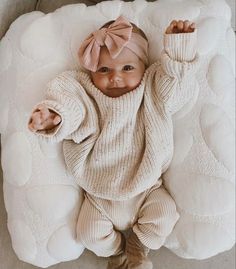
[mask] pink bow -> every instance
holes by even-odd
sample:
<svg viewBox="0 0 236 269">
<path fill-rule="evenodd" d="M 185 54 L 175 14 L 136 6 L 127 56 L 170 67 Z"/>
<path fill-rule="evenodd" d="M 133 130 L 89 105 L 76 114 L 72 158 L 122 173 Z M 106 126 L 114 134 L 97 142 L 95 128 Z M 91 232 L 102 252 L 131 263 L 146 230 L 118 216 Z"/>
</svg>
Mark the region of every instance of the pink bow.
<svg viewBox="0 0 236 269">
<path fill-rule="evenodd" d="M 82 44 L 79 50 L 79 59 L 82 66 L 89 70 L 94 72 L 97 70 L 97 66 L 99 61 L 100 50 L 102 46 L 106 46 L 112 58 L 116 58 L 129 41 L 131 37 L 132 31 L 132 24 L 123 17 L 121 16 L 107 28 L 103 28 L 96 31 L 91 34 Z"/>
</svg>

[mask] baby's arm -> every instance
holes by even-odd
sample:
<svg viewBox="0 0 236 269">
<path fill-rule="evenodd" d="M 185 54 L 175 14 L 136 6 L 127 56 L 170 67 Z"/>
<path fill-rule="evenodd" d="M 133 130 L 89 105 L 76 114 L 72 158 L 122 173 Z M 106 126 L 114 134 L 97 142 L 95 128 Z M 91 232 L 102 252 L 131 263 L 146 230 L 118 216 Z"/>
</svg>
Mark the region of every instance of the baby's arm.
<svg viewBox="0 0 236 269">
<path fill-rule="evenodd" d="M 36 106 L 31 115 L 28 124 L 28 128 L 42 139 L 53 142 L 57 142 L 61 141 L 70 137 L 70 135 L 78 129 L 85 115 L 85 109 L 82 101 L 79 97 L 79 92 L 83 90 L 82 87 L 76 79 L 75 73 L 69 71 L 61 74 L 49 83 L 46 92 L 46 99 Z"/>
<path fill-rule="evenodd" d="M 197 94 L 198 89 L 195 75 L 199 65 L 199 59 L 196 53 L 196 24 L 189 21 L 177 21 L 173 20 L 167 28 L 164 37 L 164 48 L 161 59 L 163 75 L 159 82 L 159 88 L 163 101 L 170 112 L 173 114 L 179 110 L 192 98 Z"/>
</svg>

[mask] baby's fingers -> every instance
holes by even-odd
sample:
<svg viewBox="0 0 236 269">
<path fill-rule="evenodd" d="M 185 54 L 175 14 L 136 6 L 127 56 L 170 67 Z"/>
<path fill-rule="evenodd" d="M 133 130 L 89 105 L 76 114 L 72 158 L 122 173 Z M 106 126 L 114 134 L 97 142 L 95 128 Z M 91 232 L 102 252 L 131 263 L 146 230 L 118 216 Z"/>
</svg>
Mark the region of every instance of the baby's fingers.
<svg viewBox="0 0 236 269">
<path fill-rule="evenodd" d="M 177 26 L 177 22 L 178 21 L 175 20 L 171 21 L 170 25 L 172 28 L 172 29 Z"/>
<path fill-rule="evenodd" d="M 194 32 L 194 31 L 196 27 L 195 23 L 189 22 L 191 21 L 186 20 L 185 22 L 184 20 L 184 27 L 183 32 L 185 33 L 189 33 Z"/>
<path fill-rule="evenodd" d="M 47 120 L 50 116 L 50 112 L 48 108 L 46 106 L 42 105 L 38 105 L 36 111 L 37 112 L 39 112 L 39 115 L 42 121 Z"/>
<path fill-rule="evenodd" d="M 43 128 L 42 125 L 41 120 L 37 118 L 38 119 L 32 118 L 29 123 L 28 125 L 28 129 L 29 127 L 30 131 L 35 132 L 38 130 L 41 130 Z"/>
<path fill-rule="evenodd" d="M 184 22 L 181 20 L 180 19 L 177 23 L 177 27 L 180 32 L 183 31 L 184 27 Z"/>
<path fill-rule="evenodd" d="M 41 111 L 37 111 L 39 112 L 35 112 L 34 115 L 34 123 L 37 125 L 41 125 L 43 121 Z"/>
<path fill-rule="evenodd" d="M 49 118 L 50 116 L 50 112 L 48 108 L 43 106 L 43 107 L 40 108 L 41 116 L 43 120 L 45 120 Z"/>
<path fill-rule="evenodd" d="M 56 125 L 58 125 L 61 121 L 61 117 L 58 115 L 56 115 L 53 120 L 53 124 Z"/>
<path fill-rule="evenodd" d="M 166 30 L 166 34 L 172 34 L 174 31 L 174 27 L 175 29 L 177 25 L 177 21 L 175 20 L 173 20 L 167 28 Z"/>
<path fill-rule="evenodd" d="M 29 122 L 28 127 L 30 131 L 35 132 L 37 131 L 34 124 L 32 123 L 34 122 Z"/>
<path fill-rule="evenodd" d="M 194 23 L 192 23 L 189 28 L 190 28 L 194 31 L 196 27 L 196 24 Z"/>
<path fill-rule="evenodd" d="M 171 34 L 173 31 L 173 27 L 172 26 L 168 26 L 166 30 L 166 34 Z"/>
<path fill-rule="evenodd" d="M 37 108 L 35 112 L 34 111 L 29 121 L 28 126 L 29 130 L 33 132 L 36 132 L 40 130 L 44 130 L 47 125 L 47 123 L 48 119 L 44 118 L 46 116 L 42 115 L 42 113 L 41 108 Z"/>
<path fill-rule="evenodd" d="M 190 21 L 186 20 L 184 22 L 184 32 L 188 32 L 190 25 L 191 24 Z"/>
</svg>

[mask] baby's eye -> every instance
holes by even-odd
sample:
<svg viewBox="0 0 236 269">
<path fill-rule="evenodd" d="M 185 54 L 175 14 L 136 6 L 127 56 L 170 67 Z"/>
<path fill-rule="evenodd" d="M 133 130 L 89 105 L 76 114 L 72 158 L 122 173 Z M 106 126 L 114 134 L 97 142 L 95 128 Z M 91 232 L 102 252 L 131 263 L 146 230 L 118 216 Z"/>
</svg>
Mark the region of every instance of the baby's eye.
<svg viewBox="0 0 236 269">
<path fill-rule="evenodd" d="M 134 67 L 130 65 L 125 65 L 123 68 L 124 71 L 130 71 L 134 69 Z"/>
<path fill-rule="evenodd" d="M 98 69 L 97 72 L 101 73 L 105 73 L 109 72 L 109 68 L 107 67 L 102 67 Z"/>
</svg>

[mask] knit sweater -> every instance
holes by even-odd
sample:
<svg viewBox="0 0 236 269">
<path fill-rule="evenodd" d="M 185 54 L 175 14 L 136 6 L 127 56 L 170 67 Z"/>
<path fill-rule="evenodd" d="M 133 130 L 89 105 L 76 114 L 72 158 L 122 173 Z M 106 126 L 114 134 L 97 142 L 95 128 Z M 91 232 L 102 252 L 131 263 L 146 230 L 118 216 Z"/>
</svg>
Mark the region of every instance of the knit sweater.
<svg viewBox="0 0 236 269">
<path fill-rule="evenodd" d="M 50 109 L 58 113 L 62 119 L 60 125 L 51 131 L 39 131 L 35 133 L 45 140 L 52 142 L 63 141 L 63 148 L 66 164 L 80 186 L 89 193 L 98 197 L 111 200 L 126 200 L 146 190 L 155 184 L 161 184 L 160 175 L 166 171 L 171 161 L 173 153 L 173 132 L 172 115 L 186 104 L 196 93 L 197 87 L 195 76 L 199 60 L 196 51 L 196 30 L 194 33 L 182 34 L 170 34 L 164 36 L 164 48 L 161 58 L 161 62 L 156 62 L 146 69 L 140 85 L 134 90 L 116 98 L 108 97 L 95 87 L 88 73 L 81 71 L 65 71 L 48 84 L 45 100 L 40 103 L 45 105 Z"/>
</svg>

